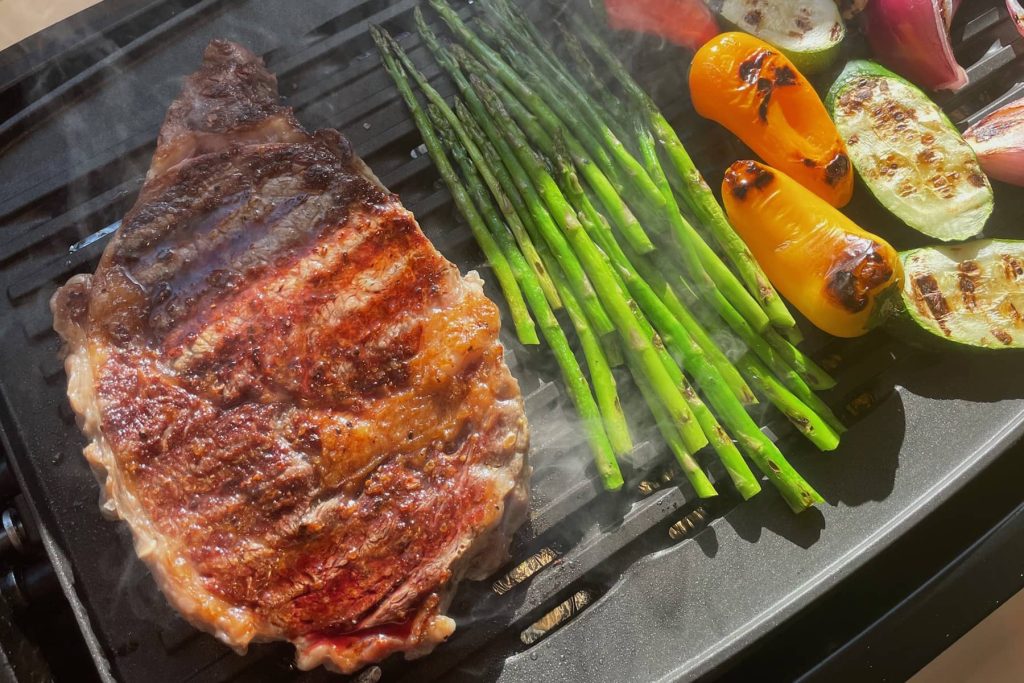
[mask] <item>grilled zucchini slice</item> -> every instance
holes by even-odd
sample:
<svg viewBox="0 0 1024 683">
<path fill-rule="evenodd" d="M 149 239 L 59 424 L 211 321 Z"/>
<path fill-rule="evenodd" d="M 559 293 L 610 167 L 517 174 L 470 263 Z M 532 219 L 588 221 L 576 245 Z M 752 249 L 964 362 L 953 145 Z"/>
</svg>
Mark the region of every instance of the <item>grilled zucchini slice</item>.
<svg viewBox="0 0 1024 683">
<path fill-rule="evenodd" d="M 926 235 L 945 241 L 967 239 L 980 233 L 993 209 L 993 191 L 974 153 L 939 107 L 914 85 L 877 64 L 858 59 L 848 64 L 831 88 L 826 100 L 826 105 L 847 145 L 850 158 L 863 181 L 881 204 L 912 228 Z"/>
<path fill-rule="evenodd" d="M 724 21 L 740 30 L 751 34 L 779 48 L 803 74 L 807 75 L 821 72 L 833 63 L 840 54 L 840 46 L 846 34 L 845 25 L 834 0 L 710 0 L 708 4 Z"/>
<path fill-rule="evenodd" d="M 902 329 L 914 333 L 917 341 L 933 341 L 960 348 L 993 349 L 1024 349 L 1024 242 L 1004 240 L 979 240 L 958 245 L 914 249 L 901 254 L 905 272 L 905 278 L 902 294 L 904 309 Z"/>
</svg>

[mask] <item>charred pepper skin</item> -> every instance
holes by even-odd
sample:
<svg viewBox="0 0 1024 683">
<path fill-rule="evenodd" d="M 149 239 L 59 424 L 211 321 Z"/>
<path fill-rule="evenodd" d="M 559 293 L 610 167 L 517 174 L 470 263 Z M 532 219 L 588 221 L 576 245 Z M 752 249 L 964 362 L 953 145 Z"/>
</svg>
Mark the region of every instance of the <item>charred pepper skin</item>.
<svg viewBox="0 0 1024 683">
<path fill-rule="evenodd" d="M 827 333 L 840 337 L 855 337 L 865 334 L 881 319 L 879 312 L 891 292 L 902 283 L 903 273 L 898 253 L 885 240 L 861 229 L 838 210 L 783 173 L 754 161 L 737 161 L 726 172 L 722 188 L 723 200 L 730 220 L 758 259 L 768 276 L 781 293 L 813 323 Z"/>
<path fill-rule="evenodd" d="M 726 127 L 769 164 L 781 170 L 835 207 L 844 207 L 851 199 L 854 185 L 853 172 L 845 143 L 812 85 L 780 51 L 756 37 L 736 32 L 717 35 L 695 54 L 689 76 L 692 101 L 697 113 Z"/>
</svg>

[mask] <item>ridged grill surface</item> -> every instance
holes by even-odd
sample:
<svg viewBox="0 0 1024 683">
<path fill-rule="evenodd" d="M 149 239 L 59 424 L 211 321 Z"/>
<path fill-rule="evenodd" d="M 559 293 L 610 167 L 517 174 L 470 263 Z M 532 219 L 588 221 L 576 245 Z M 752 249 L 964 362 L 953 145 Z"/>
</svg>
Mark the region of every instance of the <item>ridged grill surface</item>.
<svg viewBox="0 0 1024 683">
<path fill-rule="evenodd" d="M 152 154 L 156 130 L 182 76 L 194 70 L 206 40 L 221 35 L 248 43 L 278 76 L 281 90 L 306 128 L 332 127 L 341 130 L 380 178 L 412 209 L 439 250 L 464 270 L 476 269 L 492 281 L 468 230 L 456 217 L 405 108 L 380 65 L 366 29 L 372 22 L 390 29 L 444 95 L 454 91 L 411 32 L 414 0 L 305 2 L 300 12 L 289 2 L 201 0 L 145 3 L 111 20 L 103 31 L 20 73 L 0 76 L 0 258 L 0 387 L 4 401 L 0 419 L 19 472 L 44 522 L 57 539 L 76 577 L 75 590 L 117 678 L 126 681 L 316 680 L 329 678 L 323 671 L 302 675 L 290 669 L 287 647 L 259 646 L 243 659 L 187 625 L 169 609 L 132 551 L 127 528 L 103 521 L 96 506 L 97 486 L 80 453 L 82 442 L 66 403 L 64 376 L 47 302 L 56 287 L 73 274 L 92 270 L 119 219 L 133 203 Z M 518 634 L 581 588 L 593 595 L 613 592 L 622 567 L 670 543 L 668 529 L 697 503 L 681 477 L 658 479 L 673 466 L 648 421 L 640 420 L 625 493 L 613 496 L 602 493 L 555 366 L 543 349 L 522 347 L 507 329 L 502 335 L 509 365 L 521 383 L 532 428 L 534 476 L 530 522 L 515 540 L 513 566 L 546 548 L 558 557 L 501 595 L 487 582 L 465 586 L 452 609 L 465 627 L 434 655 L 411 666 L 388 661 L 384 675 L 403 680 L 429 680 L 442 675 L 477 651 L 497 660 L 527 649 Z M 957 51 L 973 82 L 962 92 L 938 100 L 964 126 L 1024 92 L 1024 41 L 1013 33 L 1001 1 L 966 3 L 954 29 Z M 750 153 L 719 129 L 695 116 L 686 96 L 683 54 L 650 41 L 622 43 L 640 79 L 648 84 L 707 175 L 718 179 L 727 163 Z M 884 336 L 848 343 L 809 339 L 810 351 L 833 368 L 841 384 L 827 397 L 854 422 L 893 389 L 885 374 L 891 367 L 925 360 Z M 763 423 L 787 453 L 810 453 L 812 448 L 770 410 Z M 866 226 L 892 224 L 859 190 L 852 214 Z M 727 494 L 700 513 L 702 523 L 728 513 L 737 503 Z M 1001 202 L 996 218 L 1007 223 L 1024 215 L 1021 202 Z M 625 395 L 627 414 L 644 415 L 638 396 Z M 527 8 L 539 18 L 552 14 L 546 3 L 534 1 Z M 900 232 L 901 247 L 914 246 L 915 238 Z M 714 479 L 724 474 L 715 462 L 708 462 Z M 488 295 L 500 302 L 500 292 L 488 282 Z M 462 15 L 469 18 L 475 8 L 461 5 Z"/>
</svg>

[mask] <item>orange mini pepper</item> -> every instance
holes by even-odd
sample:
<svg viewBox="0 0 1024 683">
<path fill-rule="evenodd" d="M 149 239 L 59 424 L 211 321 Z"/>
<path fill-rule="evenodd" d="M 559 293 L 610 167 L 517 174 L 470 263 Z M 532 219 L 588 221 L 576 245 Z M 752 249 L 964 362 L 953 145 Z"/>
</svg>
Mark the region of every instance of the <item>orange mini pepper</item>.
<svg viewBox="0 0 1024 683">
<path fill-rule="evenodd" d="M 895 249 L 879 237 L 861 229 L 841 212 L 783 173 L 754 161 L 737 161 L 727 170 L 722 188 L 723 201 L 730 221 L 752 252 L 775 287 L 816 326 L 828 333 L 840 337 L 859 337 L 883 319 L 888 296 L 902 281 L 902 265 Z"/>
<path fill-rule="evenodd" d="M 705 44 L 694 56 L 689 76 L 692 101 L 698 113 L 726 127 L 770 165 L 783 171 L 835 207 L 847 205 L 853 193 L 853 171 L 844 142 L 815 90 L 786 57 L 767 43 L 746 33 L 730 32 L 715 37 Z"/>
</svg>

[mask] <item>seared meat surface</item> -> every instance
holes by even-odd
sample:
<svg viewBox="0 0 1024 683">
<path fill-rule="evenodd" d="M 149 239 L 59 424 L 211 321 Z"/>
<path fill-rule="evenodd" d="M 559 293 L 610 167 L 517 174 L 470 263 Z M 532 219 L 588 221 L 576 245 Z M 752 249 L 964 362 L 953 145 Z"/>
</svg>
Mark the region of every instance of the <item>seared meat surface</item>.
<svg viewBox="0 0 1024 683">
<path fill-rule="evenodd" d="M 335 130 L 308 134 L 279 103 L 275 79 L 249 51 L 225 41 L 214 41 L 168 113 L 145 185 L 93 275 L 73 277 L 53 298 L 55 326 L 66 342 L 69 397 L 89 441 L 85 454 L 104 482 L 106 510 L 130 524 L 139 556 L 148 563 L 168 599 L 189 620 L 242 652 L 252 640 L 288 639 L 295 644 L 302 669 L 324 664 L 349 673 L 394 651 L 423 654 L 451 633 L 455 624 L 442 613 L 459 577 L 486 575 L 504 560 L 510 533 L 523 520 L 528 474 L 526 424 L 518 386 L 503 362 L 497 307 L 484 296 L 475 272 L 464 277 L 434 249 L 397 197 L 387 191 Z"/>
</svg>

